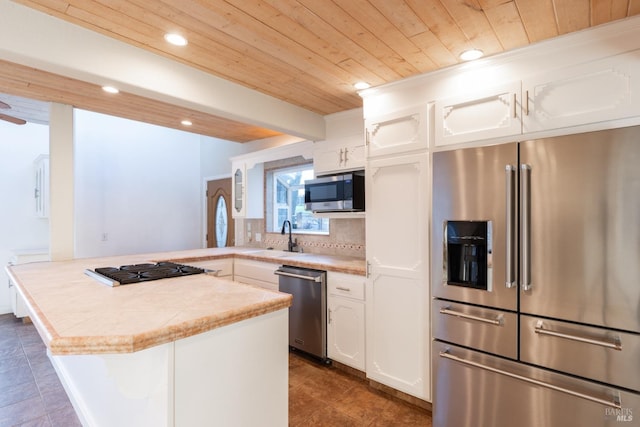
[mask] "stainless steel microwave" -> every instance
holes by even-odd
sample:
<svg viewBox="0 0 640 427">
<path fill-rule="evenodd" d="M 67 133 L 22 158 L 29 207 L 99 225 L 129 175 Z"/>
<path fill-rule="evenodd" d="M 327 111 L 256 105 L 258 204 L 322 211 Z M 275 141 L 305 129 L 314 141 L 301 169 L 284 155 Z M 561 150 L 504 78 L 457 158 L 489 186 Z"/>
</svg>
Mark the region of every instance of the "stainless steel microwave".
<svg viewBox="0 0 640 427">
<path fill-rule="evenodd" d="M 311 180 L 305 182 L 305 203 L 306 209 L 315 212 L 357 212 L 365 210 L 365 189 L 364 176 L 362 172 L 353 172 L 336 175 L 326 176 Z"/>
</svg>

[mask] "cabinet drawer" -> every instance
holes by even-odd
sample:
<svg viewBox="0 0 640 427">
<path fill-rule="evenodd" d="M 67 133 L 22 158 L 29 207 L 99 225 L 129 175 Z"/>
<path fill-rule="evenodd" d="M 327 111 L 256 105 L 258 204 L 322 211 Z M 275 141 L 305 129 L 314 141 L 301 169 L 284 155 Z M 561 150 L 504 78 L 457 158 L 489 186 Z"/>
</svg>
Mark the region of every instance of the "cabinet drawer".
<svg viewBox="0 0 640 427">
<path fill-rule="evenodd" d="M 365 276 L 360 276 L 334 272 L 327 272 L 327 288 L 330 295 L 335 295 L 353 298 L 360 300 L 365 300 L 365 283 L 366 279 Z"/>
<path fill-rule="evenodd" d="M 640 334 L 634 334 L 594 327 L 583 326 L 565 322 L 522 315 L 520 329 L 521 343 L 521 359 L 525 362 L 597 380 L 605 383 L 640 391 L 640 376 L 635 374 L 640 358 Z M 560 353 L 564 357 L 557 357 Z"/>
<path fill-rule="evenodd" d="M 433 306 L 433 335 L 435 339 L 474 348 L 483 351 L 515 359 L 517 358 L 517 314 L 500 310 L 484 308 L 434 299 Z"/>
</svg>

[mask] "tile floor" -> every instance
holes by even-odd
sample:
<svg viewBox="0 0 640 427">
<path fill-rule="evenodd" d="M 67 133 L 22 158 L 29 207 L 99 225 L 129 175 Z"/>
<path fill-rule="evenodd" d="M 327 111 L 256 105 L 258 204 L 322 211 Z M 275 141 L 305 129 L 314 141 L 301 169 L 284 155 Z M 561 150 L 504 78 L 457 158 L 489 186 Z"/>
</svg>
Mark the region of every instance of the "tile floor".
<svg viewBox="0 0 640 427">
<path fill-rule="evenodd" d="M 430 412 L 387 395 L 368 386 L 366 382 L 334 368 L 324 366 L 291 352 L 290 356 L 289 405 L 289 425 L 293 427 L 300 426 L 324 426 L 329 427 L 338 426 L 342 427 L 353 426 L 409 426 L 432 427 Z"/>
<path fill-rule="evenodd" d="M 429 412 L 391 397 L 368 387 L 364 381 L 336 369 L 322 365 L 292 352 L 290 356 L 290 380 L 289 423 L 291 427 L 300 426 L 412 426 L 431 427 L 431 417 Z M 46 349 L 32 324 L 24 324 L 11 314 L 0 315 L 0 427 L 73 427 L 81 425 L 46 353 Z"/>
<path fill-rule="evenodd" d="M 32 324 L 24 324 L 11 314 L 0 315 L 0 427 L 16 426 L 25 427 L 72 427 L 81 425 L 69 400 L 46 353 L 46 348 Z"/>
</svg>

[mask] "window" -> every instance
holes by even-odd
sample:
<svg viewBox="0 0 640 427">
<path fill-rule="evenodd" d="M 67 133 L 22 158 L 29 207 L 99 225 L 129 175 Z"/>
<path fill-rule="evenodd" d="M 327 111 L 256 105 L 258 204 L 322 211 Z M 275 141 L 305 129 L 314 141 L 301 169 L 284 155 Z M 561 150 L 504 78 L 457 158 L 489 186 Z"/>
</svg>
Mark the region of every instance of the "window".
<svg viewBox="0 0 640 427">
<path fill-rule="evenodd" d="M 312 164 L 306 164 L 267 171 L 266 176 L 267 210 L 266 214 L 267 232 L 280 232 L 285 219 L 291 221 L 293 233 L 325 234 L 329 234 L 329 218 L 315 218 L 311 211 L 305 210 L 304 197 L 304 185 L 305 181 L 313 178 L 313 169 Z"/>
</svg>

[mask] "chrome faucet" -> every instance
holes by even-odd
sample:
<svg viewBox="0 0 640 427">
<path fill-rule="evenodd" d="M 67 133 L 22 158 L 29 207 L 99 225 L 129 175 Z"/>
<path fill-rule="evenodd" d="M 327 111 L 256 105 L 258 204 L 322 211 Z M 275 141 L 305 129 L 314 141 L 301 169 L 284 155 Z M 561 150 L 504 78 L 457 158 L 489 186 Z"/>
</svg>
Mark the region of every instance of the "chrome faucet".
<svg viewBox="0 0 640 427">
<path fill-rule="evenodd" d="M 283 236 L 285 233 L 285 228 L 288 223 L 289 228 L 288 249 L 289 252 L 294 252 L 294 251 L 297 247 L 297 240 L 296 238 L 294 242 L 292 239 L 292 228 L 291 223 L 288 219 L 283 222 L 281 233 Z"/>
</svg>

